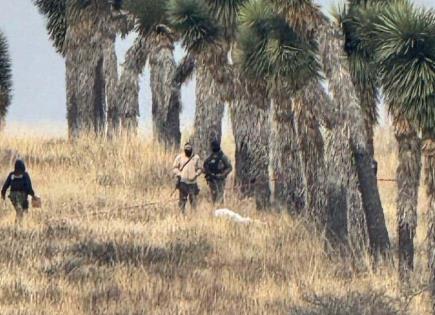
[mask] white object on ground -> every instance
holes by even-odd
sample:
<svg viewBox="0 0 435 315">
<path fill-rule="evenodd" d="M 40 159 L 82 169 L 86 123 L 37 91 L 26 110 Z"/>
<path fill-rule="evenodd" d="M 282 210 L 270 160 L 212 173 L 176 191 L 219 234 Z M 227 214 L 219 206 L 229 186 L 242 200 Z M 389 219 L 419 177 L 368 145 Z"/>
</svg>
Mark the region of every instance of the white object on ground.
<svg viewBox="0 0 435 315">
<path fill-rule="evenodd" d="M 214 215 L 215 217 L 226 218 L 231 220 L 237 223 L 246 224 L 253 222 L 253 221 L 251 218 L 247 217 L 243 217 L 239 214 L 235 212 L 225 208 L 226 209 L 219 209 L 214 211 Z"/>
</svg>

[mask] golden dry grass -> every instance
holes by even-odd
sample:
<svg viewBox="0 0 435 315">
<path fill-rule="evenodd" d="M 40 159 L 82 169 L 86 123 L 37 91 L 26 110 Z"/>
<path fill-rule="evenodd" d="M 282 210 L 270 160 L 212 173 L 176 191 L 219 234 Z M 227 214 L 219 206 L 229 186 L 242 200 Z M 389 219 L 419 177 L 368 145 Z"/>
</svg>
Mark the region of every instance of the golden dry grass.
<svg viewBox="0 0 435 315">
<path fill-rule="evenodd" d="M 256 212 L 252 201 L 240 201 L 229 192 L 226 206 L 265 223 L 243 226 L 211 217 L 212 207 L 207 201 L 207 189 L 202 182 L 201 203 L 196 213 L 189 212 L 186 217 L 180 216 L 171 194 L 173 187 L 168 175 L 173 156 L 157 150 L 144 140 L 119 141 L 113 144 L 87 139 L 71 144 L 61 139 L 51 139 L 40 136 L 19 137 L 9 134 L 0 139 L 1 174 L 5 177 L 10 168 L 10 150 L 16 150 L 25 158 L 37 192 L 43 199 L 43 208 L 31 210 L 22 228 L 14 228 L 14 213 L 10 204 L 3 204 L 0 213 L 0 314 L 54 314 L 71 315 L 92 314 L 123 315 L 156 314 L 370 314 L 427 314 L 429 301 L 423 294 L 416 296 L 406 310 L 406 295 L 401 294 L 393 264 L 388 264 L 374 272 L 368 267 L 356 271 L 348 260 L 338 258 L 325 252 L 322 237 L 306 222 L 278 213 L 263 214 Z M 389 130 L 381 130 L 376 137 L 380 177 L 393 179 L 397 162 L 394 140 Z M 381 191 L 391 237 L 395 241 L 395 183 L 381 183 Z M 417 269 L 412 280 L 412 289 L 417 290 L 424 281 L 426 271 L 423 252 L 425 229 L 424 220 L 419 220 Z M 224 141 L 227 151 L 234 152 L 230 139 Z M 128 208 L 150 202 L 160 202 L 146 207 Z"/>
</svg>

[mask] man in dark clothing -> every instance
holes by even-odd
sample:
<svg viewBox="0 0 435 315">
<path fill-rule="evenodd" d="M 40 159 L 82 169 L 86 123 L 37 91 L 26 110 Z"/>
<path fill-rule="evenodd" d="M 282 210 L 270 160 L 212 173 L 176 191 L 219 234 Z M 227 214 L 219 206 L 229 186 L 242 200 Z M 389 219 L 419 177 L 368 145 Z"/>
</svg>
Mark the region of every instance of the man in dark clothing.
<svg viewBox="0 0 435 315">
<path fill-rule="evenodd" d="M 26 171 L 25 165 L 22 160 L 17 160 L 15 163 L 14 171 L 10 173 L 8 177 L 2 188 L 1 193 L 2 199 L 5 200 L 7 191 L 10 187 L 10 193 L 9 197 L 16 211 L 16 223 L 21 223 L 24 215 L 28 211 L 29 205 L 28 199 L 28 195 L 32 196 L 32 198 L 35 198 L 35 194 L 33 190 L 31 180 L 29 175 Z"/>
<path fill-rule="evenodd" d="M 212 154 L 205 160 L 204 165 L 204 170 L 206 179 L 211 192 L 212 197 L 212 201 L 214 204 L 219 203 L 219 204 L 223 203 L 224 199 L 224 193 L 226 180 L 227 176 L 231 173 L 232 169 L 231 163 L 227 156 L 223 153 L 221 149 L 220 144 L 217 140 L 213 140 L 211 143 Z"/>
</svg>

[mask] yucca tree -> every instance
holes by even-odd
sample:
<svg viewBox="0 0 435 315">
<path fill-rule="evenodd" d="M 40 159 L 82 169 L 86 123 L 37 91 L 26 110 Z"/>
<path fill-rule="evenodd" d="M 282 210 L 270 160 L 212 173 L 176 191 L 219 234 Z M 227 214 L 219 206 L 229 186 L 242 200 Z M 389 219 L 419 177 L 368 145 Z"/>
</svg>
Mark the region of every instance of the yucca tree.
<svg viewBox="0 0 435 315">
<path fill-rule="evenodd" d="M 373 54 L 364 44 L 363 39 L 357 28 L 361 18 L 361 12 L 369 6 L 381 2 L 378 0 L 348 0 L 346 9 L 339 18 L 342 26 L 345 37 L 345 50 L 348 56 L 349 63 L 349 67 L 357 93 L 360 105 L 363 111 L 365 121 L 367 140 L 367 148 L 374 160 L 374 128 L 378 120 L 378 111 L 377 107 L 378 99 L 378 86 L 377 69 L 373 59 Z M 381 1 L 386 4 L 389 1 Z"/>
<path fill-rule="evenodd" d="M 234 86 L 233 99 L 230 103 L 230 110 L 232 125 L 236 148 L 235 157 L 235 183 L 241 197 L 255 197 L 257 210 L 266 210 L 270 208 L 270 200 L 271 196 L 269 178 L 269 151 L 270 129 L 270 98 L 268 97 L 265 84 L 256 84 L 244 76 L 241 71 L 239 64 L 234 65 Z"/>
<path fill-rule="evenodd" d="M 111 1 L 99 0 L 88 1 L 70 0 L 34 0 L 35 4 L 47 19 L 47 29 L 57 51 L 65 57 L 66 69 L 67 103 L 67 112 L 68 126 L 70 137 L 75 138 L 82 132 L 86 133 L 91 132 L 103 135 L 106 128 L 106 90 L 109 106 L 109 129 L 115 129 L 118 123 L 118 108 L 115 90 L 117 83 L 116 58 L 114 47 L 114 42 L 117 34 L 121 32 L 127 32 L 130 26 L 125 16 L 118 11 Z"/>
<path fill-rule="evenodd" d="M 434 166 L 435 160 L 435 15 L 433 11 L 414 8 L 408 1 L 395 1 L 390 5 L 382 7 L 381 14 L 372 12 L 373 16 L 370 30 L 367 34 L 367 41 L 372 41 L 380 74 L 381 82 L 387 103 L 391 111 L 397 120 L 396 129 L 401 128 L 396 134 L 402 137 L 399 148 L 399 154 L 403 157 L 400 162 L 398 175 L 403 184 L 399 188 L 399 197 L 408 198 L 399 209 L 399 239 L 401 243 L 401 268 L 412 268 L 413 248 L 413 241 L 416 225 L 416 215 L 415 208 L 409 204 L 416 202 L 419 173 L 419 153 L 420 147 L 412 126 L 416 126 L 423 136 L 424 171 L 427 196 L 429 201 L 428 216 L 429 220 L 428 243 L 428 252 L 433 302 L 435 300 L 435 175 Z M 405 182 L 403 177 L 413 177 Z M 435 301 L 432 307 L 435 314 Z"/>
<path fill-rule="evenodd" d="M 122 6 L 137 18 L 137 25 L 138 39 L 126 55 L 131 56 L 124 64 L 120 87 L 120 94 L 126 93 L 122 103 L 126 117 L 125 122 L 126 128 L 136 130 L 139 111 L 138 95 L 139 87 L 139 76 L 143 71 L 147 61 L 149 61 L 151 77 L 153 131 L 154 139 L 169 149 L 178 147 L 181 139 L 180 127 L 181 95 L 180 90 L 181 86 L 192 71 L 194 65 L 190 59 L 185 59 L 185 63 L 180 64 L 178 71 L 174 58 L 174 43 L 177 35 L 167 26 L 166 9 L 169 1 L 158 1 L 126 0 Z M 189 73 L 180 75 L 180 71 L 186 71 Z M 176 82 L 179 78 L 184 81 Z"/>
<path fill-rule="evenodd" d="M 399 111 L 394 110 L 396 106 L 390 104 L 389 107 L 393 122 L 396 139 L 398 143 L 398 157 L 399 163 L 396 174 L 398 188 L 397 207 L 397 227 L 399 242 L 399 273 L 402 280 L 407 280 L 409 276 L 409 271 L 413 269 L 414 246 L 413 242 L 417 225 L 417 215 L 418 193 L 421 169 L 421 141 L 413 124 Z M 355 12 L 352 20 L 353 28 L 353 33 L 358 37 L 360 50 L 370 52 L 371 57 L 369 61 L 378 70 L 377 61 L 373 52 L 377 50 L 377 44 L 376 33 L 372 30 L 380 25 L 387 23 L 385 20 L 379 22 L 380 12 L 386 11 L 385 7 L 394 4 L 394 1 L 379 2 L 380 1 L 371 1 L 370 5 L 366 5 L 360 8 Z M 389 99 L 387 102 L 397 103 L 402 101 L 399 99 Z"/>
<path fill-rule="evenodd" d="M 12 80 L 11 63 L 9 55 L 8 44 L 5 36 L 0 30 L 0 129 L 4 127 L 5 120 L 8 108 L 10 104 L 11 100 Z"/>
<path fill-rule="evenodd" d="M 171 25 L 181 37 L 183 45 L 188 52 L 193 55 L 196 61 L 196 104 L 193 140 L 195 144 L 195 148 L 202 158 L 209 154 L 209 144 L 212 139 L 221 140 L 222 130 L 222 123 L 225 107 L 225 102 L 229 99 L 226 90 L 231 84 L 231 77 L 228 64 L 228 54 L 230 47 L 230 32 L 225 31 L 232 28 L 225 23 L 230 23 L 235 15 L 232 11 L 236 9 L 239 1 L 187 0 L 170 0 L 168 8 L 169 20 Z"/>
<path fill-rule="evenodd" d="M 274 199 L 278 206 L 286 208 L 290 212 L 302 213 L 305 209 L 307 195 L 305 190 L 306 182 L 297 131 L 297 125 L 292 97 L 298 95 L 298 93 L 311 78 L 318 78 L 319 66 L 316 61 L 316 46 L 314 42 L 305 40 L 296 34 L 292 28 L 268 3 L 258 0 L 254 0 L 247 3 L 241 11 L 241 33 L 240 37 L 242 68 L 246 76 L 260 84 L 265 81 L 268 86 L 268 94 L 272 101 L 271 120 L 272 129 L 270 145 L 271 165 L 273 170 L 275 191 Z"/>
<path fill-rule="evenodd" d="M 344 169 L 347 173 L 346 177 L 350 180 L 354 178 L 353 174 L 357 174 L 357 181 L 355 185 L 349 185 L 345 183 L 345 186 L 358 187 L 361 194 L 361 199 L 365 215 L 370 245 L 373 254 L 388 252 L 390 244 L 376 179 L 372 166 L 372 160 L 370 152 L 367 147 L 367 135 L 362 112 L 358 100 L 358 94 L 354 85 L 344 49 L 345 45 L 343 32 L 323 15 L 318 6 L 310 0 L 273 0 L 290 25 L 292 25 L 298 33 L 307 38 L 315 37 L 319 44 L 320 60 L 337 108 L 335 112 L 340 114 L 342 119 L 337 120 L 337 129 L 343 129 L 336 134 L 348 135 L 349 142 L 345 145 L 351 150 L 355 169 Z M 357 196 L 359 192 L 351 191 L 351 195 Z M 352 214 L 353 209 L 349 207 L 347 213 Z M 348 200 L 347 196 L 342 196 L 344 200 Z M 360 217 L 357 215 L 351 217 Z"/>
</svg>

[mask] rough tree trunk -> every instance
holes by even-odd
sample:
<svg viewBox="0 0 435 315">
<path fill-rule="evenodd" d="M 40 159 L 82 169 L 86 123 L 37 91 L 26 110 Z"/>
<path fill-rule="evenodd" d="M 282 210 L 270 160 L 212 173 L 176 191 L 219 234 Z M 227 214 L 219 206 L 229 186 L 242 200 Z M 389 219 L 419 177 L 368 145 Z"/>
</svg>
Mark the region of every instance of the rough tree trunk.
<svg viewBox="0 0 435 315">
<path fill-rule="evenodd" d="M 78 116 L 77 123 L 80 134 L 94 134 L 96 130 L 96 111 L 95 106 L 98 93 L 96 87 L 97 71 L 96 71 L 100 58 L 97 58 L 96 54 L 92 51 L 96 48 L 91 45 L 83 44 L 82 48 L 79 50 L 80 62 L 77 66 L 79 70 L 77 93 L 77 102 Z M 92 47 L 84 47 L 86 46 L 90 46 Z"/>
<path fill-rule="evenodd" d="M 120 100 L 121 119 L 122 127 L 127 133 L 137 133 L 139 110 L 139 79 L 146 64 L 149 48 L 146 38 L 140 35 L 138 35 L 132 47 L 127 51 L 125 61 L 122 67 L 123 69 L 119 82 L 118 93 Z"/>
<path fill-rule="evenodd" d="M 339 106 L 344 112 L 345 118 L 351 125 L 349 129 L 351 146 L 358 176 L 359 184 L 367 225 L 370 247 L 373 255 L 376 257 L 380 254 L 386 255 L 388 253 L 390 246 L 389 238 L 375 174 L 372 165 L 372 160 L 371 155 L 367 148 L 367 139 L 366 130 L 362 113 L 359 105 L 357 96 L 348 67 L 344 53 L 344 39 L 343 35 L 339 29 L 325 22 L 321 27 L 319 31 L 319 37 L 322 62 L 326 76 L 329 80 L 329 86 L 336 102 L 340 104 Z"/>
<path fill-rule="evenodd" d="M 109 37 L 104 40 L 103 47 L 103 56 L 104 60 L 103 65 L 103 69 L 105 76 L 106 85 L 107 111 L 107 132 L 109 137 L 112 137 L 118 135 L 120 130 L 120 111 L 118 103 L 117 87 L 118 85 L 118 69 L 116 52 L 115 47 L 115 38 Z"/>
<path fill-rule="evenodd" d="M 433 132 L 424 132 L 423 134 L 424 140 L 422 149 L 424 156 L 424 179 L 426 187 L 426 193 L 428 200 L 428 208 L 427 212 L 428 220 L 428 233 L 427 237 L 428 241 L 428 247 L 427 247 L 430 276 L 429 283 L 431 286 L 430 290 L 432 301 L 432 314 L 435 314 L 435 137 Z"/>
<path fill-rule="evenodd" d="M 100 3 L 92 2 L 82 9 L 78 9 L 75 2 L 68 2 L 66 10 L 67 22 L 68 27 L 66 31 L 64 48 L 66 57 L 67 75 L 67 101 L 69 128 L 69 132 L 71 136 L 76 137 L 82 134 L 100 134 L 104 131 L 105 119 L 105 78 L 103 70 L 103 46 L 102 48 L 104 26 L 110 13 L 110 5 L 100 5 Z"/>
<path fill-rule="evenodd" d="M 77 92 L 78 70 L 76 65 L 78 61 L 77 58 L 77 54 L 72 50 L 67 50 L 65 57 L 66 84 L 67 117 L 68 127 L 68 135 L 69 139 L 76 139 L 79 135 L 78 117 Z"/>
<path fill-rule="evenodd" d="M 369 77 L 367 82 L 362 82 L 356 79 L 354 72 L 352 74 L 353 80 L 358 99 L 363 115 L 366 132 L 366 143 L 367 149 L 371 156 L 374 161 L 374 129 L 377 123 L 378 117 L 377 103 L 378 99 L 377 94 L 377 89 L 373 82 L 376 82 L 376 77 Z M 367 71 L 371 71 L 368 68 Z"/>
<path fill-rule="evenodd" d="M 361 196 L 358 189 L 358 179 L 356 170 L 352 160 L 352 154 L 349 143 L 349 129 L 348 125 L 338 125 L 332 130 L 328 130 L 325 138 L 326 142 L 325 146 L 327 159 L 327 192 L 328 200 L 327 209 L 328 213 L 327 230 L 327 237 L 333 247 L 341 250 L 350 251 L 359 258 L 367 247 L 368 241 L 366 226 L 365 216 L 362 204 Z"/>
<path fill-rule="evenodd" d="M 266 210 L 270 208 L 270 198 L 271 196 L 269 174 L 269 153 L 270 123 L 269 119 L 270 103 L 265 87 L 257 87 L 252 85 L 239 75 L 235 84 L 236 89 L 235 100 L 230 103 L 230 109 L 233 132 L 236 146 L 235 159 L 235 185 L 243 198 L 255 197 L 257 210 Z"/>
<path fill-rule="evenodd" d="M 167 149 L 174 149 L 179 147 L 181 137 L 180 126 L 180 120 L 179 116 L 181 108 L 180 96 L 179 89 L 174 95 L 173 85 L 173 81 L 176 71 L 176 65 L 173 53 L 174 47 L 172 35 L 162 32 L 153 33 L 151 46 L 152 48 L 149 58 L 151 73 L 152 109 L 154 140 L 161 144 Z"/>
<path fill-rule="evenodd" d="M 223 50 L 218 52 L 212 51 L 205 52 L 199 55 L 197 59 L 196 82 L 196 105 L 194 125 L 194 133 L 193 140 L 196 152 L 203 158 L 207 157 L 210 153 L 210 143 L 214 138 L 221 142 L 222 132 L 222 121 L 224 114 L 225 107 L 224 94 L 225 92 L 223 88 L 226 78 L 224 73 L 224 69 L 227 64 L 227 51 Z"/>
<path fill-rule="evenodd" d="M 272 103 L 271 118 L 270 160 L 272 170 L 274 189 L 273 194 L 275 206 L 281 209 L 286 209 L 289 213 L 301 214 L 305 208 L 306 204 L 306 183 L 303 173 L 301 156 L 297 138 L 296 125 L 291 98 L 280 97 L 273 99 Z"/>
<path fill-rule="evenodd" d="M 335 102 L 321 89 L 313 89 L 313 91 L 320 91 L 324 93 L 317 93 L 316 98 L 323 107 L 315 106 L 314 109 L 317 117 L 321 117 L 321 120 L 327 128 L 325 132 L 325 157 L 326 187 L 327 231 L 327 238 L 332 246 L 337 249 L 352 253 L 357 258 L 361 258 L 368 244 L 367 226 L 360 192 L 358 188 L 359 184 L 357 173 L 354 163 L 349 139 L 350 129 L 339 103 Z"/>
<path fill-rule="evenodd" d="M 106 83 L 103 66 L 103 57 L 98 62 L 95 70 L 94 93 L 94 131 L 96 135 L 101 136 L 105 136 L 106 124 L 106 93 L 105 86 L 106 88 Z"/>
<path fill-rule="evenodd" d="M 403 282 L 408 282 L 409 278 L 409 273 L 413 270 L 414 262 L 414 241 L 417 225 L 417 215 L 418 193 L 421 170 L 421 142 L 416 131 L 406 119 L 397 116 L 394 120 L 395 135 L 398 143 L 398 156 L 399 164 L 396 172 L 396 176 L 398 188 L 397 207 L 397 229 L 399 241 L 399 276 Z"/>
<path fill-rule="evenodd" d="M 310 84 L 300 92 L 294 99 L 294 106 L 297 125 L 297 131 L 302 160 L 302 164 L 306 181 L 306 190 L 307 208 L 310 215 L 322 225 L 326 225 L 326 193 L 325 189 L 326 183 L 326 179 L 324 157 L 324 143 L 322 134 L 320 130 L 320 124 L 313 111 L 315 104 L 320 101 L 317 97 L 318 92 L 313 89 L 323 89 L 316 81 L 314 84 Z"/>
</svg>

